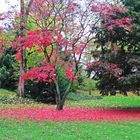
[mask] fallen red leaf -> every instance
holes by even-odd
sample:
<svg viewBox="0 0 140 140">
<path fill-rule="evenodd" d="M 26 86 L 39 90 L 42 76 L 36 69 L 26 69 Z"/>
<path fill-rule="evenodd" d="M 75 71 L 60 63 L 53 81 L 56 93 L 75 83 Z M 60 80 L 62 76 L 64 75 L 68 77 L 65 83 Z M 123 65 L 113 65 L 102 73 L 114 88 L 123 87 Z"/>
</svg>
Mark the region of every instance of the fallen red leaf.
<svg viewBox="0 0 140 140">
<path fill-rule="evenodd" d="M 44 121 L 48 120 L 55 121 L 112 121 L 110 122 L 119 121 L 140 121 L 140 109 L 92 109 L 74 108 L 67 108 L 61 111 L 58 111 L 54 109 L 46 108 L 40 108 L 42 109 L 36 108 L 29 108 L 23 109 L 17 108 L 19 109 L 6 109 L 0 110 L 0 116 L 3 118 L 14 118 L 18 120 L 27 120 Z"/>
</svg>

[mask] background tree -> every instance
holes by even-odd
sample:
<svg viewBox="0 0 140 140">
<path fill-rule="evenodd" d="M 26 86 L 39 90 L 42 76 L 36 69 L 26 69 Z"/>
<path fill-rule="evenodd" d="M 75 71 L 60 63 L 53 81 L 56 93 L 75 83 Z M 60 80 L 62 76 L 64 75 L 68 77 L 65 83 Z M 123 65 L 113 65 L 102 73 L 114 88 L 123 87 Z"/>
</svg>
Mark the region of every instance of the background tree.
<svg viewBox="0 0 140 140">
<path fill-rule="evenodd" d="M 11 90 L 15 90 L 17 85 L 17 74 L 16 69 L 17 71 L 16 61 L 14 57 L 15 51 L 10 47 L 11 48 L 6 48 L 4 53 L 1 59 L 0 60 L 0 88 L 3 88 Z"/>
<path fill-rule="evenodd" d="M 98 63 L 93 63 L 92 67 L 93 69 L 92 70 L 96 71 L 96 75 L 100 80 L 98 84 L 98 87 L 101 91 L 102 95 L 108 95 L 109 93 L 115 95 L 117 90 L 119 90 L 125 94 L 123 95 L 127 95 L 127 91 L 139 91 L 140 86 L 138 80 L 139 82 L 139 54 L 138 45 L 139 47 L 138 37 L 139 31 L 136 25 L 138 21 L 137 19 L 135 22 L 135 16 L 129 13 L 133 13 L 134 7 L 136 6 L 136 2 L 134 0 L 131 4 L 132 4 L 125 13 L 118 13 L 116 16 L 120 18 L 129 17 L 131 19 L 129 19 L 125 18 L 124 22 L 128 23 L 124 26 L 127 31 L 121 28 L 114 28 L 112 25 L 107 28 L 109 29 L 107 29 L 102 26 L 99 30 L 97 34 L 97 38 L 96 42 L 98 43 L 97 47 L 101 48 L 99 53 L 98 56 L 99 60 Z M 132 23 L 131 32 L 130 29 L 130 25 L 129 27 L 131 20 L 129 20 L 132 19 Z M 116 70 L 112 74 L 112 69 Z M 115 77 L 117 71 L 119 75 Z M 130 0 L 129 2 L 125 2 L 128 4 L 129 3 L 130 5 Z M 96 53 L 92 55 L 95 57 Z M 109 70 L 105 68 L 110 67 Z M 115 18 L 117 17 L 113 17 L 113 21 Z M 131 7 L 133 4 L 133 8 Z M 137 15 L 135 11 L 134 13 Z M 112 22 L 116 24 L 116 22 Z M 121 22 L 117 23 L 121 24 Z M 131 9 L 131 11 L 128 10 Z M 102 21 L 105 22 L 107 21 Z M 122 72 L 119 71 L 121 70 Z"/>
<path fill-rule="evenodd" d="M 127 1 L 125 0 L 123 2 L 126 7 L 128 8 L 128 12 L 126 13 L 127 15 L 125 16 L 130 16 L 128 17 L 132 18 L 133 23 L 132 26 L 133 27 L 132 32 L 129 33 L 127 37 L 128 37 L 127 42 L 126 40 L 126 45 L 128 48 L 129 57 L 128 61 L 130 66 L 131 66 L 131 74 L 127 76 L 129 83 L 131 83 L 131 87 L 133 91 L 139 95 L 140 87 L 140 82 L 139 84 L 140 78 L 140 39 L 139 41 L 140 35 L 140 19 L 138 18 L 140 15 L 140 1 L 134 0 L 135 1 L 129 0 Z"/>
<path fill-rule="evenodd" d="M 126 44 L 128 47 L 129 51 L 135 51 L 139 52 L 140 50 L 140 39 L 139 41 L 140 35 L 140 19 L 138 18 L 140 15 L 140 1 L 138 0 L 133 0 L 135 1 L 130 0 L 126 1 L 127 0 L 122 0 L 124 4 L 128 9 L 127 14 L 126 12 L 126 16 L 128 16 L 132 18 L 132 21 L 133 25 L 132 23 L 133 28 L 132 32 L 129 33 L 127 37 L 128 37 L 128 40 L 126 40 Z"/>
<path fill-rule="evenodd" d="M 0 88 L 7 88 L 11 90 L 15 89 L 16 88 L 17 76 L 15 75 L 15 71 L 16 71 L 14 67 L 14 65 L 16 62 L 14 58 L 15 51 L 13 50 L 11 46 L 12 44 L 13 39 L 13 35 L 10 34 L 12 33 L 11 31 L 10 24 L 8 27 L 6 22 L 5 24 L 5 21 L 6 19 L 8 23 L 8 20 L 11 15 L 7 12 L 5 13 L 1 13 L 0 16 L 0 26 L 1 24 L 0 31 Z"/>
</svg>

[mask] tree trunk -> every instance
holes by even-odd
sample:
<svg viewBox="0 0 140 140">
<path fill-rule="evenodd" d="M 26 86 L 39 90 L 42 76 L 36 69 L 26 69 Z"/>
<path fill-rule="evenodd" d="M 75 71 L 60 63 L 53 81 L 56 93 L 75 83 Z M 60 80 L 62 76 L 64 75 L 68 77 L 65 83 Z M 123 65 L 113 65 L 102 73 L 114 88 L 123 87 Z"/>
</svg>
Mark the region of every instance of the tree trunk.
<svg viewBox="0 0 140 140">
<path fill-rule="evenodd" d="M 18 96 L 23 97 L 25 97 L 25 93 L 24 84 L 25 83 L 23 77 L 21 76 L 25 73 L 23 67 L 21 65 L 20 69 L 20 73 L 18 87 Z"/>
<path fill-rule="evenodd" d="M 124 96 L 128 96 L 127 92 L 126 91 L 122 92 L 124 93 Z"/>
<path fill-rule="evenodd" d="M 64 104 L 60 98 L 56 97 L 56 110 L 63 110 Z"/>
<path fill-rule="evenodd" d="M 63 105 L 65 104 L 62 104 L 62 98 L 60 92 L 59 86 L 57 80 L 55 80 L 56 92 L 56 110 L 63 110 Z"/>
<path fill-rule="evenodd" d="M 56 95 L 56 110 L 63 110 L 64 104 L 67 96 L 69 92 L 70 88 L 72 84 L 72 80 L 70 81 L 66 90 L 64 94 L 62 95 L 61 95 L 59 87 L 57 80 L 55 80 L 56 92 L 57 92 Z"/>
<path fill-rule="evenodd" d="M 60 111 L 61 110 L 63 110 L 63 106 L 65 106 L 61 104 L 56 106 L 58 107 L 56 109 Z"/>
<path fill-rule="evenodd" d="M 33 0 L 30 0 L 28 5 L 27 9 L 25 9 L 25 5 L 24 0 L 20 0 L 20 11 L 21 15 L 20 19 L 21 17 L 20 22 L 20 35 L 23 39 L 25 36 L 25 28 L 27 21 L 29 13 L 29 11 L 33 2 Z M 21 47 L 21 52 L 20 52 L 22 56 L 20 67 L 19 77 L 18 90 L 18 95 L 21 97 L 25 97 L 25 92 L 24 85 L 25 87 L 25 82 L 23 78 L 24 77 L 22 77 L 25 72 L 26 60 L 26 54 L 24 49 L 22 48 Z M 24 43 L 24 40 L 23 40 L 21 44 Z"/>
<path fill-rule="evenodd" d="M 25 61 L 24 57 L 25 59 L 24 52 L 23 48 L 21 48 L 20 52 L 21 54 L 21 58 L 22 56 L 21 61 L 19 75 L 18 91 L 18 96 L 23 97 L 25 96 L 24 83 L 25 83 L 23 78 L 22 77 L 25 72 L 24 67 L 25 69 L 24 64 L 25 64 L 24 59 Z M 24 0 L 20 0 L 20 11 L 21 15 L 20 20 L 20 37 L 22 37 L 23 39 L 25 32 L 25 9 Z M 23 42 L 22 40 L 21 44 L 21 46 Z"/>
</svg>

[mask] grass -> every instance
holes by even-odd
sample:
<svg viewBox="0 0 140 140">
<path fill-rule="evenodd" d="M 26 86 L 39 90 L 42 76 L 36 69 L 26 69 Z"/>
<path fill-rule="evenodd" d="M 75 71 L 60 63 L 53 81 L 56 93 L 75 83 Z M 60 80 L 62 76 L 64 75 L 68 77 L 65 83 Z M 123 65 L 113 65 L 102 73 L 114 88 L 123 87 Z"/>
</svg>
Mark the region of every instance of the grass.
<svg viewBox="0 0 140 140">
<path fill-rule="evenodd" d="M 45 122 L 41 123 L 29 122 L 20 122 L 14 121 L 10 122 L 2 120 L 0 120 L 0 140 L 57 140 L 85 140 L 139 140 L 140 138 L 139 127 L 140 129 L 140 123 L 129 122 L 119 123 L 101 123 L 81 122 Z"/>
<path fill-rule="evenodd" d="M 16 96 L 16 93 L 15 92 L 3 89 L 0 88 L 0 97 L 7 97 Z"/>
<path fill-rule="evenodd" d="M 121 122 L 117 123 L 101 122 L 53 122 L 48 121 L 39 123 L 35 122 L 26 121 L 22 122 L 19 122 L 15 120 L 8 120 L 0 119 L 0 140 L 66 140 L 120 140 L 139 140 L 140 138 L 139 127 L 140 129 L 140 122 Z M 66 101 L 66 106 L 69 107 L 140 107 L 140 97 L 136 96 L 130 96 L 126 97 L 122 96 L 108 97 L 101 97 L 92 95 L 82 95 L 84 94 L 77 95 L 73 95 L 75 94 L 69 96 L 69 100 Z M 43 107 L 53 107 L 54 109 L 54 105 L 49 106 L 51 105 L 39 104 L 35 103 L 30 105 L 22 104 L 10 105 L 12 104 L 2 104 L 0 105 L 0 109 L 5 108 L 15 108 L 38 107 L 36 108 Z M 17 93 L 7 91 L 7 90 L 0 89 L 0 97 L 4 96 L 8 97 L 17 95 L 15 94 Z"/>
<path fill-rule="evenodd" d="M 102 107 L 106 108 L 108 107 L 115 108 L 122 107 L 120 108 L 125 108 L 140 107 L 140 97 L 138 96 L 126 96 L 128 97 L 122 96 L 106 96 L 104 97 L 97 95 L 94 94 L 90 95 L 82 93 L 76 93 L 78 94 L 72 93 L 71 93 L 68 98 L 68 99 L 65 104 L 68 107 L 91 107 L 89 108 L 96 107 Z M 24 104 L 20 103 L 15 105 L 16 104 L 2 104 L 0 105 L 0 109 L 4 108 L 8 108 L 25 107 L 51 107 L 55 108 L 55 106 L 54 105 L 50 105 L 38 103 L 35 102 L 31 104 Z M 0 97 L 7 97 L 16 96 L 16 93 L 14 92 L 9 91 L 2 89 L 0 89 Z"/>
<path fill-rule="evenodd" d="M 41 107 L 47 107 L 45 106 L 50 107 L 55 107 L 51 105 L 47 106 L 49 105 L 45 104 L 39 103 L 31 101 L 31 103 L 25 103 L 27 102 L 23 103 L 19 103 L 21 102 L 19 101 L 18 100 L 16 104 L 12 103 L 11 104 L 9 103 L 2 103 L 1 100 L 6 100 L 10 99 L 11 100 L 13 98 L 17 98 L 17 96 L 16 92 L 8 91 L 10 90 L 0 89 L 0 109 L 19 108 L 34 107 L 40 108 Z"/>
<path fill-rule="evenodd" d="M 75 96 L 74 93 L 72 98 L 70 95 L 70 99 L 66 101 L 66 106 L 79 107 L 102 107 L 107 108 L 105 107 L 115 108 L 119 107 L 124 108 L 140 107 L 140 97 L 138 96 L 126 96 L 128 97 L 122 96 L 105 96 L 103 97 L 95 95 L 96 96 L 92 95 L 88 95 L 80 94 L 78 97 L 77 93 Z"/>
</svg>

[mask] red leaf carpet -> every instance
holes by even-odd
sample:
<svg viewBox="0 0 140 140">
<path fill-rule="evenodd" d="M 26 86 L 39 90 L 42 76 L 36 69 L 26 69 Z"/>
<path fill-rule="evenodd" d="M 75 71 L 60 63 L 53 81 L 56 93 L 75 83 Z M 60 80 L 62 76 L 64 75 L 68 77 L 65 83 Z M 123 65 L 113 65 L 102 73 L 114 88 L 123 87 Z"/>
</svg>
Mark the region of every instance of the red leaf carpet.
<svg viewBox="0 0 140 140">
<path fill-rule="evenodd" d="M 6 109 L 0 110 L 0 117 L 3 118 L 14 118 L 18 120 L 27 120 L 44 121 L 48 120 L 55 121 L 112 121 L 110 122 L 119 121 L 140 121 L 140 109 L 94 109 L 74 108 L 67 108 L 61 111 L 58 111 L 54 109 L 44 108 L 29 108 L 23 109 L 17 108 L 19 109 Z"/>
</svg>

